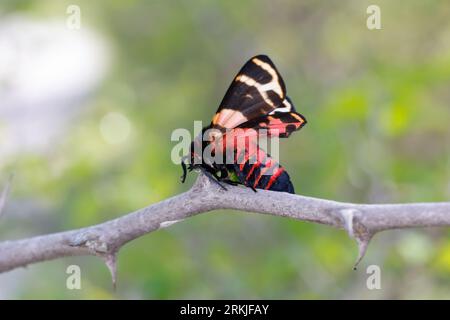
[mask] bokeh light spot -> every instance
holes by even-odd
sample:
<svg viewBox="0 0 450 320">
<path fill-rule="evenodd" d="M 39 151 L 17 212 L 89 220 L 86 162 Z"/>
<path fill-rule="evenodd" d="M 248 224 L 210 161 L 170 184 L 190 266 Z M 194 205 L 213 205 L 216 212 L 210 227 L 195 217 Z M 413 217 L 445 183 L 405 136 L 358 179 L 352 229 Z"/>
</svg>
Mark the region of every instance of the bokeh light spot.
<svg viewBox="0 0 450 320">
<path fill-rule="evenodd" d="M 109 112 L 101 119 L 100 124 L 100 132 L 105 141 L 110 144 L 117 144 L 122 143 L 128 139 L 131 130 L 131 126 L 130 122 L 128 118 L 122 114 L 117 112 Z"/>
</svg>

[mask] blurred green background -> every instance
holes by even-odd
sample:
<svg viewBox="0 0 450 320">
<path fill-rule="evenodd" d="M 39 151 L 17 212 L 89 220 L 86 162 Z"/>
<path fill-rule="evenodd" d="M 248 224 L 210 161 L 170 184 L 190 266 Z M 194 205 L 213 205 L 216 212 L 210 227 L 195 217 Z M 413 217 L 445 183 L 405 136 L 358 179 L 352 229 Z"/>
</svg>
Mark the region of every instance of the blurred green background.
<svg viewBox="0 0 450 320">
<path fill-rule="evenodd" d="M 56 120 L 46 127 L 61 126 L 57 134 L 49 137 L 45 148 L 1 148 L 14 138 L 11 117 L 0 112 L 0 186 L 11 172 L 15 173 L 12 194 L 4 216 L 0 221 L 0 239 L 6 240 L 81 227 L 105 221 L 187 190 L 196 178 L 191 174 L 186 184 L 179 184 L 180 168 L 171 162 L 171 132 L 178 127 L 192 130 L 194 120 L 209 122 L 234 75 L 250 56 L 261 53 L 269 55 L 283 75 L 290 96 L 298 109 L 310 121 L 305 128 L 281 143 L 280 161 L 289 171 L 297 193 L 342 201 L 375 203 L 400 202 L 447 201 L 450 197 L 450 2 L 446 1 L 244 1 L 57 1 L 3 1 L 0 5 L 0 28 L 12 18 L 42 23 L 58 20 L 64 27 L 69 4 L 81 7 L 81 30 L 66 30 L 51 39 L 89 30 L 103 47 L 103 56 L 89 55 L 78 63 L 96 59 L 107 66 L 93 87 L 60 100 L 55 106 L 74 100 L 61 116 L 78 111 L 63 121 Z M 357 254 L 355 243 L 342 231 L 309 223 L 243 212 L 219 211 L 197 216 L 129 243 L 119 252 L 117 292 L 112 290 L 109 273 L 102 261 L 94 257 L 74 257 L 47 262 L 0 275 L 0 298 L 54 299 L 135 298 L 141 299 L 220 298 L 305 299 L 450 298 L 450 232 L 445 229 L 427 229 L 384 232 L 376 236 L 358 270 L 351 270 Z M 66 290 L 66 267 L 72 264 L 80 265 L 82 275 L 82 290 Z M 366 9 L 372 3 L 381 7 L 382 30 L 368 30 Z M 371 263 L 381 267 L 381 290 L 368 290 L 366 269 Z M 95 66 L 80 69 L 81 84 Z M 44 108 L 39 111 L 43 122 L 55 113 Z M 1 81 L 4 95 L 12 91 Z M 29 114 L 18 112 L 17 121 Z M 60 84 L 72 77 L 61 76 Z M 78 59 L 61 64 L 68 67 Z"/>
</svg>

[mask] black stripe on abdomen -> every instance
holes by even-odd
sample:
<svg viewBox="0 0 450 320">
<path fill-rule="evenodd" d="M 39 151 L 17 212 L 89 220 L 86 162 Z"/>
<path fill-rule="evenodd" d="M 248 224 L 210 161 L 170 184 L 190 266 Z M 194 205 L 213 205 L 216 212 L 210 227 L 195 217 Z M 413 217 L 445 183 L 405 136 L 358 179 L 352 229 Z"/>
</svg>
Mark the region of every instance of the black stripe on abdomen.
<svg viewBox="0 0 450 320">
<path fill-rule="evenodd" d="M 275 191 L 280 191 L 284 192 L 295 193 L 294 189 L 289 176 L 287 172 L 283 170 L 271 183 L 272 174 L 263 174 L 267 169 L 264 162 L 258 164 L 250 163 L 248 160 L 244 165 L 241 170 L 239 165 L 232 165 L 228 166 L 229 170 L 233 171 L 239 176 L 243 177 L 245 181 L 245 185 L 248 187 L 254 187 L 258 189 L 266 189 L 266 188 L 270 182 L 268 190 Z M 255 186 L 255 180 L 258 180 L 258 182 Z M 282 170 L 281 165 L 278 170 Z"/>
</svg>

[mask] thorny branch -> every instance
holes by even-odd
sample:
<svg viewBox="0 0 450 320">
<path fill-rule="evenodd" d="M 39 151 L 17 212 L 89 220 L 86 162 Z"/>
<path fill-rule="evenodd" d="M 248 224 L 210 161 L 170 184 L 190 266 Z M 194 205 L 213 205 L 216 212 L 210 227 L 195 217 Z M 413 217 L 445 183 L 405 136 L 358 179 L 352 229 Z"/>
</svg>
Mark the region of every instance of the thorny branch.
<svg viewBox="0 0 450 320">
<path fill-rule="evenodd" d="M 116 280 L 116 256 L 119 249 L 132 240 L 151 232 L 168 226 L 197 214 L 219 209 L 232 209 L 284 217 L 327 225 L 346 230 L 351 237 L 355 238 L 359 246 L 359 255 L 355 265 L 361 260 L 365 253 L 369 242 L 375 233 L 385 230 L 402 228 L 423 227 L 450 227 L 450 202 L 397 204 L 356 204 L 339 202 L 279 192 L 260 190 L 255 193 L 250 188 L 228 186 L 228 191 L 224 191 L 201 173 L 192 188 L 186 192 L 107 222 L 85 228 L 40 236 L 19 240 L 0 242 L 0 272 L 4 272 L 33 263 L 69 256 L 82 255 L 94 255 L 103 258 L 111 273 L 114 285 Z"/>
</svg>

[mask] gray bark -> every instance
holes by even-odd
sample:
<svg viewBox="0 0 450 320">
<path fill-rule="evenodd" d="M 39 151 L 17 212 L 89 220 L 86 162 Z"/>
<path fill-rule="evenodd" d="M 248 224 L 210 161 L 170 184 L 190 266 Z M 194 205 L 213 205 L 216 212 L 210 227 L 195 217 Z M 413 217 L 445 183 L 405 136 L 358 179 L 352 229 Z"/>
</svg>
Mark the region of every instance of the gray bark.
<svg viewBox="0 0 450 320">
<path fill-rule="evenodd" d="M 232 209 L 267 214 L 328 225 L 346 230 L 350 236 L 356 239 L 359 245 L 358 263 L 363 256 L 370 240 L 375 233 L 385 230 L 418 227 L 450 227 L 450 202 L 435 203 L 379 204 L 374 205 L 345 203 L 279 192 L 260 190 L 256 193 L 248 188 L 227 186 L 228 191 L 224 191 L 206 177 L 201 174 L 191 189 L 186 192 L 115 219 L 96 225 L 80 229 L 45 235 L 19 240 L 0 242 L 0 272 L 4 272 L 33 263 L 69 256 L 82 255 L 95 255 L 104 259 L 111 272 L 115 283 L 116 255 L 119 249 L 129 241 L 197 214 L 219 209 Z"/>
</svg>

